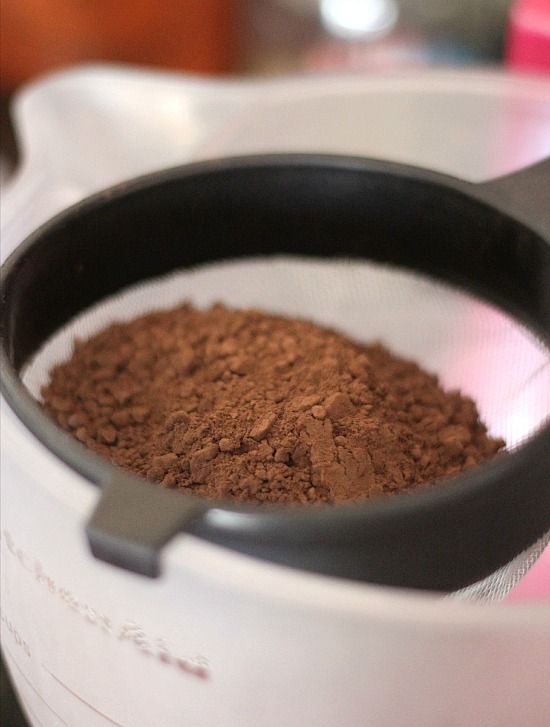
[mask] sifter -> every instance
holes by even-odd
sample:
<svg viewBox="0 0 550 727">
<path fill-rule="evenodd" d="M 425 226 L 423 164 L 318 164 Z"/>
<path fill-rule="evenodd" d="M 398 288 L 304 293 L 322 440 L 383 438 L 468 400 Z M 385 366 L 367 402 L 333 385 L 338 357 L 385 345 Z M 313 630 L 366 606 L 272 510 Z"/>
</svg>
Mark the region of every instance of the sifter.
<svg viewBox="0 0 550 727">
<path fill-rule="evenodd" d="M 484 578 L 537 542 L 540 552 L 550 525 L 550 451 L 548 346 L 550 338 L 550 160 L 490 183 L 474 185 L 414 167 L 350 156 L 279 154 L 213 160 L 172 169 L 114 187 L 70 208 L 28 237 L 7 260 L 3 269 L 2 327 L 3 391 L 7 402 L 26 427 L 60 459 L 102 490 L 101 498 L 85 529 L 94 556 L 143 575 L 158 576 L 161 548 L 180 531 L 238 552 L 305 571 L 380 584 L 441 591 L 458 590 Z M 245 507 L 168 492 L 114 468 L 71 439 L 46 418 L 34 399 L 48 364 L 69 352 L 71 337 L 114 320 L 197 294 L 205 304 L 214 299 L 309 317 L 366 338 L 374 333 L 401 353 L 410 354 L 450 384 L 459 381 L 475 394 L 491 388 L 488 425 L 495 434 L 508 433 L 509 453 L 426 491 L 396 498 L 317 510 Z M 507 348 L 507 360 L 496 361 L 503 340 L 523 343 Z M 531 402 L 532 417 L 520 420 L 525 402 Z M 482 371 L 479 349 L 488 353 Z"/>
</svg>

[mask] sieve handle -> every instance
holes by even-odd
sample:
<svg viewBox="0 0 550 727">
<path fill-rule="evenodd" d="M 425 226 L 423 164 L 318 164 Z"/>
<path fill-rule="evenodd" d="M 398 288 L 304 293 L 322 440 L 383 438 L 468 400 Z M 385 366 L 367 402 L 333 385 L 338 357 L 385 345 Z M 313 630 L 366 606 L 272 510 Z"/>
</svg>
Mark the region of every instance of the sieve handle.
<svg viewBox="0 0 550 727">
<path fill-rule="evenodd" d="M 538 232 L 544 237 L 550 241 L 550 156 L 541 161 L 508 175 L 474 186 L 478 197 L 498 208 L 501 212 L 514 217 Z"/>
<path fill-rule="evenodd" d="M 195 499 L 164 490 L 157 485 L 145 481 L 141 482 L 122 474 L 103 486 L 99 501 L 85 530 L 92 553 L 98 559 L 142 575 L 154 578 L 160 575 L 160 554 L 163 547 L 178 533 L 203 514 L 206 506 Z"/>
</svg>

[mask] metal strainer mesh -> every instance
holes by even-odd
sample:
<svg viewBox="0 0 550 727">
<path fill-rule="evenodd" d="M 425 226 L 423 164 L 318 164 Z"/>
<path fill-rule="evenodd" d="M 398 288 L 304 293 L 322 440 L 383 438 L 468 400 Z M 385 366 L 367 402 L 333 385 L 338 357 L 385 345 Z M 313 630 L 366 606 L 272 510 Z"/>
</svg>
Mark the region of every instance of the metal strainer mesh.
<svg viewBox="0 0 550 727">
<path fill-rule="evenodd" d="M 550 413 L 550 360 L 548 352 L 534 336 L 517 322 L 494 307 L 474 297 L 423 276 L 364 261 L 308 259 L 288 257 L 254 258 L 220 262 L 178 272 L 128 289 L 98 304 L 77 317 L 52 337 L 24 371 L 23 382 L 34 397 L 39 399 L 41 386 L 47 382 L 50 367 L 70 357 L 74 338 L 86 338 L 115 320 L 126 320 L 155 309 L 169 308 L 187 299 L 202 307 L 218 301 L 234 307 L 255 307 L 276 313 L 300 317 L 334 327 L 360 341 L 380 340 L 396 353 L 415 360 L 426 369 L 438 375 L 445 388 L 457 388 L 474 399 L 491 434 L 505 438 L 509 450 L 514 448 L 541 426 Z M 491 601 L 503 598 L 535 562 L 550 539 L 549 532 L 537 543 L 486 579 L 454 593 L 453 597 Z"/>
</svg>

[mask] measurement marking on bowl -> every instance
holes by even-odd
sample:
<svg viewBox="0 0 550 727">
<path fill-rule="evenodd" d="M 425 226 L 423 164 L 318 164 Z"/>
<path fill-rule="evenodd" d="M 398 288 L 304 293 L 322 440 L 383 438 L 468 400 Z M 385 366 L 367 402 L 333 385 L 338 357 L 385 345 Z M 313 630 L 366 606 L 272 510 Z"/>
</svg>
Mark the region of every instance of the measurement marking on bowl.
<svg viewBox="0 0 550 727">
<path fill-rule="evenodd" d="M 140 624 L 132 620 L 116 623 L 109 616 L 93 607 L 51 575 L 42 563 L 31 553 L 21 548 L 9 531 L 2 530 L 1 544 L 14 559 L 18 566 L 31 576 L 35 582 L 44 588 L 45 592 L 69 609 L 83 618 L 86 623 L 101 630 L 105 634 L 115 638 L 121 643 L 132 644 L 141 655 L 152 656 L 165 667 L 169 667 L 181 674 L 193 676 L 204 681 L 211 678 L 210 666 L 207 658 L 200 653 L 185 655 L 169 644 L 165 638 L 147 633 Z M 18 636 L 25 653 L 29 646 Z M 8 630 L 10 625 L 4 616 L 1 620 Z M 12 636 L 16 642 L 15 629 L 12 624 Z"/>
<path fill-rule="evenodd" d="M 81 696 L 73 690 L 53 673 L 43 664 L 42 666 L 47 673 L 63 688 L 74 697 L 95 713 L 116 727 L 126 727 L 99 710 L 93 705 L 88 702 Z"/>
<path fill-rule="evenodd" d="M 0 607 L 0 622 L 6 629 L 12 638 L 15 645 L 24 652 L 29 659 L 31 656 L 31 652 L 27 642 L 22 638 L 20 633 L 12 621 L 6 615 L 2 607 Z"/>
<path fill-rule="evenodd" d="M 44 723 L 39 719 L 35 712 L 30 706 L 27 699 L 26 699 L 21 695 L 19 695 L 19 699 L 24 706 L 26 711 L 31 715 L 33 722 L 38 727 L 45 727 Z"/>
<path fill-rule="evenodd" d="M 9 649 L 3 643 L 3 649 L 6 655 L 9 657 L 10 661 L 20 674 L 24 681 L 38 698 L 59 721 L 62 724 L 68 726 L 67 722 L 59 715 L 41 695 L 36 688 L 31 682 L 20 666 L 17 663 Z"/>
</svg>

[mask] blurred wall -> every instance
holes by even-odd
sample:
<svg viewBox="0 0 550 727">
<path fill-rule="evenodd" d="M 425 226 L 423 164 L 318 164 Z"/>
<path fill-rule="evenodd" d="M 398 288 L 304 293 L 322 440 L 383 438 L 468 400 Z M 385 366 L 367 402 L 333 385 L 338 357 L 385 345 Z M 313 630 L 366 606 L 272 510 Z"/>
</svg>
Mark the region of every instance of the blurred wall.
<svg viewBox="0 0 550 727">
<path fill-rule="evenodd" d="M 6 92 L 39 73 L 80 61 L 102 60 L 154 65 L 207 73 L 220 73 L 232 70 L 237 53 L 238 16 L 240 4 L 238 0 L 1 0 L 1 89 Z"/>
</svg>

